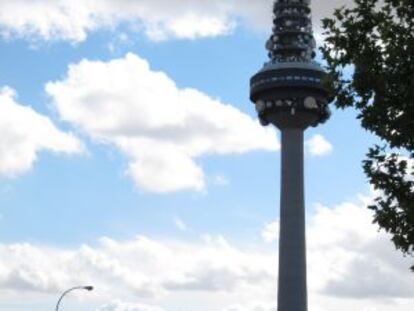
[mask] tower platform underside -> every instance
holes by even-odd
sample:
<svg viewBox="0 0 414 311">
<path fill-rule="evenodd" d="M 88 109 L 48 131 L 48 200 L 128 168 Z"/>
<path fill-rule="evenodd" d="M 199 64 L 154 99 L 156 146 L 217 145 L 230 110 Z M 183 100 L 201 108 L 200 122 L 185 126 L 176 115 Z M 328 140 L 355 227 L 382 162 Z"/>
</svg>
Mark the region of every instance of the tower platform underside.
<svg viewBox="0 0 414 311">
<path fill-rule="evenodd" d="M 323 123 L 330 117 L 330 111 L 328 105 L 327 93 L 322 85 L 322 81 L 326 74 L 319 65 L 312 63 L 284 63 L 280 65 L 271 63 L 266 64 L 264 68 L 251 78 L 251 99 L 256 105 L 256 110 L 263 125 L 273 124 L 279 128 L 296 126 L 301 128 L 305 128 Z M 293 121 L 298 118 L 297 122 Z"/>
</svg>

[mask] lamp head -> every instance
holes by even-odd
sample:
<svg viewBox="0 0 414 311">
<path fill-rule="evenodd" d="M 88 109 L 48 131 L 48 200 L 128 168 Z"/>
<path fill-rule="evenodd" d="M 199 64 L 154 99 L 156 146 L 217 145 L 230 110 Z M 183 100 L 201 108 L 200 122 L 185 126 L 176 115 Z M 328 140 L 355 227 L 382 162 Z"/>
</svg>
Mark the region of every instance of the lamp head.
<svg viewBox="0 0 414 311">
<path fill-rule="evenodd" d="M 86 290 L 91 291 L 95 288 L 92 286 L 84 286 L 83 288 Z"/>
</svg>

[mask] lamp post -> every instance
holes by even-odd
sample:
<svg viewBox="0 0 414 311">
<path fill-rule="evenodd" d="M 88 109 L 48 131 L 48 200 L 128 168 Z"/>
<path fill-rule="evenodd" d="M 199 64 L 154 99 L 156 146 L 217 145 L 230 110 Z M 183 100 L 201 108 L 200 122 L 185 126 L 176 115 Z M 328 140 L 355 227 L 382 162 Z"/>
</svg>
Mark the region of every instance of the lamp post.
<svg viewBox="0 0 414 311">
<path fill-rule="evenodd" d="M 63 293 L 60 297 L 56 305 L 55 311 L 58 311 L 59 309 L 60 304 L 62 300 L 68 293 L 73 291 L 76 290 L 84 290 L 91 291 L 93 290 L 93 286 L 78 286 L 69 289 L 64 292 Z"/>
</svg>

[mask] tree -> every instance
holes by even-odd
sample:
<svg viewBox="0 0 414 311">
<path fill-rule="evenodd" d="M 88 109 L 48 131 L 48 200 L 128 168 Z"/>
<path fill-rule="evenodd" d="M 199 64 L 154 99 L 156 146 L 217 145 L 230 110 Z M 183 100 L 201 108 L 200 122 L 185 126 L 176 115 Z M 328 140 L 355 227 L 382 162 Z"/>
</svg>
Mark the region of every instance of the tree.
<svg viewBox="0 0 414 311">
<path fill-rule="evenodd" d="M 354 0 L 353 7 L 343 7 L 336 10 L 332 18 L 322 20 L 326 38 L 321 50 L 327 63 L 328 76 L 325 82 L 335 100 L 335 105 L 341 109 L 352 108 L 357 110 L 362 127 L 378 136 L 381 140 L 381 144 L 372 146 L 369 150 L 363 163 L 363 168 L 371 184 L 381 193 L 370 207 L 374 212 L 374 222 L 391 234 L 393 244 L 406 255 L 414 255 L 414 0 Z M 352 74 L 346 74 L 346 69 L 351 69 Z"/>
</svg>

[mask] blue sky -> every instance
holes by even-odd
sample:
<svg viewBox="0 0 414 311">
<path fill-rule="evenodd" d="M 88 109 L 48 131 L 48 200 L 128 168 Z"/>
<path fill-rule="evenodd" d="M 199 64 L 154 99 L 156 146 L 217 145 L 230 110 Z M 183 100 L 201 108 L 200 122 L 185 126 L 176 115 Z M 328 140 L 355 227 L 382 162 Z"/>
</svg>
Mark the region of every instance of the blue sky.
<svg viewBox="0 0 414 311">
<path fill-rule="evenodd" d="M 232 311 L 275 310 L 280 155 L 277 131 L 259 126 L 254 109 L 248 98 L 249 77 L 266 61 L 264 46 L 270 27 L 268 1 L 212 1 L 207 4 L 202 1 L 91 1 L 88 5 L 67 1 L 34 3 L 21 0 L 0 4 L 1 53 L 0 66 L 0 128 L 4 134 L 0 140 L 0 311 L 41 310 L 53 307 L 59 292 L 74 285 L 90 283 L 97 287 L 94 293 L 78 293 L 65 300 L 67 309 L 106 311 L 154 311 L 203 310 Z M 307 131 L 306 164 L 310 310 L 408 310 L 414 301 L 408 261 L 394 251 L 387 235 L 378 233 L 365 206 L 374 195 L 362 174 L 361 161 L 375 138 L 361 129 L 353 111 L 334 110 L 328 124 Z M 328 14 L 332 6 L 347 1 L 314 1 L 315 29 L 319 38 L 318 18 Z"/>
</svg>

